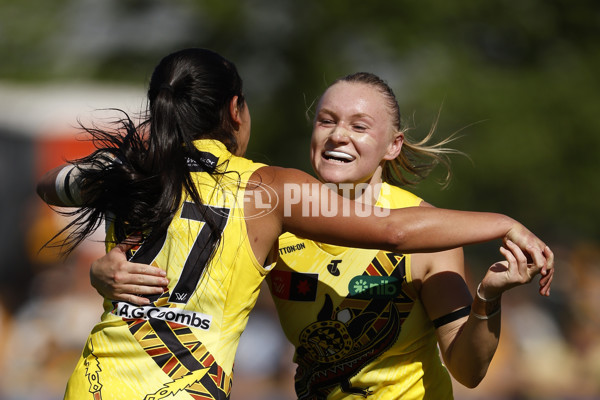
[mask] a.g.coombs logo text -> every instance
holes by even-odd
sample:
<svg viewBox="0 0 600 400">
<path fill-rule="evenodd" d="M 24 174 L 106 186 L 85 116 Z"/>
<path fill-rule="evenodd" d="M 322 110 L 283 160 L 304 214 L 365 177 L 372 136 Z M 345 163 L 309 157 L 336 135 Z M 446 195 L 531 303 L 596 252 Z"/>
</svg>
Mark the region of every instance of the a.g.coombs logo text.
<svg viewBox="0 0 600 400">
<path fill-rule="evenodd" d="M 385 191 L 388 187 L 380 184 L 370 185 L 365 183 L 357 184 L 342 183 L 338 184 L 326 183 L 327 184 L 309 183 L 298 184 L 292 183 L 285 183 L 283 189 L 283 213 L 285 217 L 289 217 L 298 212 L 304 217 L 330 217 L 355 215 L 361 217 L 377 216 L 384 217 L 390 214 L 389 205 L 386 201 Z M 275 210 L 279 203 L 280 199 L 277 192 L 267 184 L 255 181 L 249 181 L 245 190 L 233 183 L 222 186 L 220 192 L 227 208 L 238 207 L 243 207 L 247 211 L 243 219 L 251 219 L 265 216 Z M 351 197 L 365 199 L 380 198 L 380 207 L 375 207 L 370 204 L 360 201 L 350 202 Z M 248 202 L 252 207 L 244 207 Z M 218 207 L 214 212 L 219 212 Z"/>
<path fill-rule="evenodd" d="M 145 306 L 137 306 L 127 303 L 121 302 L 114 303 L 115 307 L 112 312 L 114 315 L 127 319 L 142 319 L 146 320 L 153 319 L 157 319 L 188 326 L 204 330 L 209 330 L 212 319 L 211 316 L 196 312 L 176 308 Z"/>
</svg>

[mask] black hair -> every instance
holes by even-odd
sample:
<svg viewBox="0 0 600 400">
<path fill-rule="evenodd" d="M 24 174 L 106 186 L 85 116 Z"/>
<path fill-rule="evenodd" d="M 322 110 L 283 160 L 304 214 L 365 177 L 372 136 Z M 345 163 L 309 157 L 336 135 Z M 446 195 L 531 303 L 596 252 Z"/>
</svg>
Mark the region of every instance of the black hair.
<svg viewBox="0 0 600 400">
<path fill-rule="evenodd" d="M 195 204 L 202 204 L 201 196 L 193 182 L 189 167 L 191 161 L 201 164 L 202 156 L 192 141 L 199 139 L 215 139 L 223 142 L 230 152 L 235 153 L 238 146 L 234 133 L 237 124 L 230 118 L 229 103 L 237 95 L 237 108 L 246 107 L 242 89 L 242 81 L 234 64 L 211 50 L 192 48 L 178 51 L 163 58 L 155 68 L 150 80 L 147 96 L 147 107 L 141 123 L 136 125 L 124 110 L 111 129 L 81 126 L 91 135 L 98 150 L 89 156 L 71 162 L 81 169 L 80 187 L 84 206 L 69 214 L 76 217 L 63 231 L 70 232 L 63 244 L 67 254 L 98 227 L 104 218 L 113 222 L 115 241 L 120 242 L 133 234 L 139 234 L 149 246 L 164 235 L 181 202 L 184 189 Z M 213 245 L 220 240 L 220 230 L 210 229 L 214 232 Z M 207 217 L 207 223 L 212 224 L 211 219 Z"/>
</svg>

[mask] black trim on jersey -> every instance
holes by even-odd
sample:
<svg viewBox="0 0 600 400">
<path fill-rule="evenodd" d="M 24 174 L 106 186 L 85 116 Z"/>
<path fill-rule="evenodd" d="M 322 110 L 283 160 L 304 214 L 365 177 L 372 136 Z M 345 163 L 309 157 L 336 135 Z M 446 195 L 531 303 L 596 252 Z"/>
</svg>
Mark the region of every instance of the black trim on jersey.
<svg viewBox="0 0 600 400">
<path fill-rule="evenodd" d="M 154 260 L 164 245 L 167 236 L 167 232 L 163 234 L 153 242 L 151 246 L 144 243 L 143 242 L 135 252 L 128 250 L 127 254 L 128 258 L 128 261 L 137 263 L 146 264 L 151 264 Z"/>
<path fill-rule="evenodd" d="M 469 305 L 455 311 L 435 319 L 432 321 L 434 326 L 436 329 L 442 326 L 459 319 L 470 314 L 471 306 Z"/>
<path fill-rule="evenodd" d="M 183 345 L 176 335 L 171 329 L 167 322 L 155 319 L 150 319 L 149 322 L 159 338 L 177 359 L 177 361 L 190 371 L 196 371 L 205 368 L 193 355 L 187 347 Z"/>
<path fill-rule="evenodd" d="M 213 154 L 208 152 L 199 151 L 200 158 L 198 161 L 190 159 L 188 159 L 188 167 L 191 172 L 204 172 L 213 173 L 215 170 L 219 162 L 219 158 Z"/>
<path fill-rule="evenodd" d="M 209 394 L 210 394 L 216 399 L 226 399 L 225 393 L 224 393 L 223 389 L 218 386 L 213 379 L 212 376 L 218 376 L 218 365 L 215 363 L 211 365 L 211 366 L 208 372 L 200 379 L 200 383 L 202 384 Z"/>
</svg>

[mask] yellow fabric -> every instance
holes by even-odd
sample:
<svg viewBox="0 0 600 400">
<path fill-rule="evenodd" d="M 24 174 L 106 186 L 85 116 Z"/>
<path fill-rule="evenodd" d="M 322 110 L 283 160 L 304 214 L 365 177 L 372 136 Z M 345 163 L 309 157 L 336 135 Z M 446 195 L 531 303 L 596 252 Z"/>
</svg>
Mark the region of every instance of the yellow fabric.
<svg viewBox="0 0 600 400">
<path fill-rule="evenodd" d="M 193 176 L 204 203 L 213 206 L 206 212 L 217 211 L 217 221 L 226 223 L 219 246 L 202 273 L 194 277 L 193 273 L 201 268 L 194 255 L 204 234 L 208 228 L 187 198 L 183 201 L 179 211 L 171 223 L 164 243 L 148 261 L 166 271 L 170 282 L 167 292 L 153 301 L 151 306 L 141 307 L 122 302 L 116 303 L 105 299 L 101 322 L 95 326 L 87 341 L 81 357 L 68 383 L 66 398 L 74 400 L 97 399 L 111 400 L 200 399 L 227 399 L 230 391 L 234 358 L 240 336 L 246 325 L 249 313 L 256 301 L 261 283 L 267 272 L 257 261 L 248 242 L 244 217 L 244 188 L 251 174 L 262 165 L 230 154 L 219 141 L 202 140 L 195 143 L 199 150 L 207 152 L 205 169 L 211 166 L 211 162 L 217 160 L 217 170 L 226 173 L 212 176 L 192 164 Z M 143 253 L 143 244 L 134 257 Z M 187 283 L 189 287 L 180 287 L 179 283 Z M 106 243 L 111 243 L 110 232 Z"/>
<path fill-rule="evenodd" d="M 295 360 L 298 365 L 296 375 L 296 391 L 299 399 L 369 399 L 452 399 L 450 376 L 440 360 L 434 328 L 412 286 L 411 269 L 411 256 L 375 250 L 348 248 L 317 243 L 285 233 L 279 239 L 279 260 L 267 279 L 286 335 L 296 348 Z M 419 205 L 422 199 L 400 188 L 383 184 L 377 205 L 398 208 Z"/>
</svg>

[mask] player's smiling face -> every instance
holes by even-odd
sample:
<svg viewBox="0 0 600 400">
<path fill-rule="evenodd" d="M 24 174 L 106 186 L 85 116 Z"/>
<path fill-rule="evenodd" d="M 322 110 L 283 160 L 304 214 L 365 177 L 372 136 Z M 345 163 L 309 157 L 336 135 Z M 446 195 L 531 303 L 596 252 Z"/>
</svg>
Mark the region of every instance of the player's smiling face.
<svg viewBox="0 0 600 400">
<path fill-rule="evenodd" d="M 384 161 L 394 159 L 399 153 L 402 143 L 403 137 L 394 127 L 390 108 L 383 94 L 374 87 L 364 83 L 346 82 L 342 81 L 335 84 L 326 90 L 317 107 L 317 113 L 314 123 L 311 144 L 311 162 L 316 173 L 323 182 L 340 183 L 366 183 L 375 184 L 381 182 L 381 174 Z"/>
</svg>

